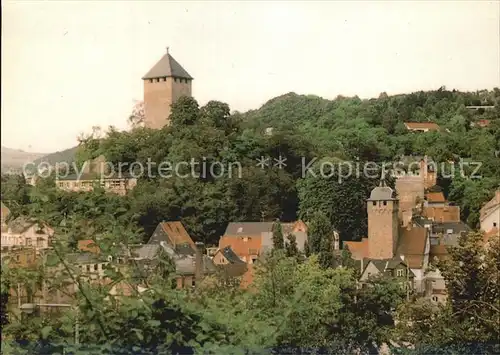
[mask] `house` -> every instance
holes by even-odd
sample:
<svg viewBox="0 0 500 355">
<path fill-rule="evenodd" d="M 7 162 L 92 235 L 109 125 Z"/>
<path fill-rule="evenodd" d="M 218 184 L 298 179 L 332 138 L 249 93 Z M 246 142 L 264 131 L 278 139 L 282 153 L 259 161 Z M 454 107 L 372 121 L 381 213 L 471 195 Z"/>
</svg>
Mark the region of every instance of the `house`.
<svg viewBox="0 0 500 355">
<path fill-rule="evenodd" d="M 214 256 L 212 260 L 219 270 L 221 275 L 226 279 L 235 278 L 245 278 L 245 274 L 249 271 L 248 264 L 244 261 L 240 259 L 236 253 L 232 250 L 230 246 L 226 246 L 226 247 L 217 251 Z"/>
<path fill-rule="evenodd" d="M 445 222 L 460 222 L 460 206 L 451 206 L 447 204 L 443 206 L 434 206 L 430 205 L 423 208 L 422 212 L 422 216 L 433 221 L 444 223 Z"/>
<path fill-rule="evenodd" d="M 444 207 L 447 203 L 444 195 L 443 192 L 427 192 L 424 197 L 424 207 L 430 207 L 428 206 L 435 207 Z"/>
<path fill-rule="evenodd" d="M 425 284 L 426 282 L 425 293 L 425 298 L 430 299 L 433 303 L 438 304 L 438 303 L 443 304 L 447 303 L 448 295 L 447 290 L 444 278 L 438 268 L 430 271 L 426 273 L 426 279 Z"/>
<path fill-rule="evenodd" d="M 166 252 L 175 264 L 175 280 L 177 289 L 188 288 L 194 287 L 197 283 L 201 282 L 205 275 L 215 274 L 216 270 L 215 265 L 207 255 L 203 255 L 203 243 L 198 243 L 195 247 L 195 255 L 188 250 L 192 247 L 183 245 L 180 250 L 174 246 L 170 245 L 165 241 L 160 241 L 157 243 L 150 243 L 140 246 L 133 250 L 131 260 L 135 261 L 142 269 L 147 272 L 153 269 L 156 264 L 158 257 L 161 252 Z"/>
<path fill-rule="evenodd" d="M 380 276 L 393 278 L 399 282 L 403 288 L 412 290 L 415 276 L 411 270 L 400 257 L 395 257 L 391 259 L 367 260 L 366 266 L 362 270 L 359 280 L 361 287 L 366 287 L 370 278 Z"/>
<path fill-rule="evenodd" d="M 166 222 L 164 221 L 159 224 L 151 236 L 147 244 L 154 245 L 160 245 L 161 242 L 165 242 L 169 246 L 178 254 L 187 255 L 195 255 L 197 248 L 194 242 L 180 221 L 174 221 Z"/>
<path fill-rule="evenodd" d="M 421 132 L 438 131 L 441 129 L 440 128 L 436 123 L 430 122 L 405 122 L 404 124 L 407 129 L 408 130 L 414 132 Z"/>
<path fill-rule="evenodd" d="M 9 222 L 2 227 L 2 234 L 1 239 L 2 249 L 17 247 L 33 247 L 37 249 L 44 249 L 49 248 L 54 231 L 49 227 L 45 225 L 41 225 L 34 220 L 23 216 L 21 216 Z"/>
<path fill-rule="evenodd" d="M 81 252 L 79 253 L 73 253 L 67 255 L 67 259 L 71 265 L 77 268 L 82 276 L 89 280 L 94 280 L 103 279 L 106 277 L 105 272 L 107 266 L 111 260 L 110 258 L 106 257 L 101 254 L 97 254 L 92 252 Z"/>
<path fill-rule="evenodd" d="M 225 265 L 232 264 L 230 265 L 246 264 L 243 260 L 239 258 L 236 254 L 231 248 L 230 246 L 226 246 L 226 247 L 217 251 L 212 259 L 215 265 Z"/>
<path fill-rule="evenodd" d="M 14 247 L 9 249 L 8 251 L 2 252 L 2 260 L 8 261 L 10 267 L 15 268 L 32 268 L 36 266 L 38 261 L 38 255 L 36 249 L 32 247 L 28 248 L 26 247 L 22 247 L 18 248 Z"/>
<path fill-rule="evenodd" d="M 405 264 L 410 268 L 414 276 L 414 287 L 417 292 L 423 292 L 423 287 L 424 273 L 428 266 L 430 245 L 429 232 L 426 228 L 417 226 L 410 224 L 403 228 L 399 218 L 399 200 L 394 197 L 394 192 L 391 187 L 386 186 L 383 180 L 380 185 L 372 190 L 367 202 L 368 224 L 368 237 L 364 238 L 360 241 L 349 241 L 344 243 L 351 253 L 354 260 L 391 260 L 396 257 L 403 259 Z"/>
<path fill-rule="evenodd" d="M 480 227 L 483 232 L 489 232 L 495 228 L 500 228 L 500 189 L 495 192 L 495 194 L 491 200 L 484 204 L 480 211 Z"/>
<path fill-rule="evenodd" d="M 58 174 L 56 181 L 56 185 L 59 189 L 76 192 L 82 191 L 86 192 L 91 191 L 97 187 L 101 187 L 107 191 L 121 195 L 125 195 L 129 191 L 133 189 L 137 184 L 137 179 L 128 172 L 114 171 L 112 164 L 108 163 L 103 155 L 92 160 L 85 162 L 81 171 L 77 174 L 62 175 Z"/>
<path fill-rule="evenodd" d="M 470 227 L 461 221 L 455 222 L 437 222 L 427 218 L 420 216 L 416 216 L 413 220 L 414 225 L 426 228 L 430 231 L 430 241 L 431 245 L 457 245 L 460 237 L 470 232 Z"/>
<path fill-rule="evenodd" d="M 255 262 L 261 254 L 272 249 L 273 245 L 272 239 L 274 222 L 231 222 L 228 225 L 224 234 L 219 241 L 219 250 L 228 246 L 245 262 L 251 264 Z M 307 225 L 301 220 L 290 223 L 281 223 L 283 236 L 286 244 L 288 234 L 292 234 L 295 236 L 297 245 L 299 251 L 303 251 L 307 238 Z"/>
</svg>

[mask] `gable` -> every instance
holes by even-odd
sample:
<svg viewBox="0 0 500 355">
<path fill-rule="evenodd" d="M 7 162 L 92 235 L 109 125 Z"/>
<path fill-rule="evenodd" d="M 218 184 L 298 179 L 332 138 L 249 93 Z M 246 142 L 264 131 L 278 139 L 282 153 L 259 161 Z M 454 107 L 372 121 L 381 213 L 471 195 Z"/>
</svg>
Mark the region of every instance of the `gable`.
<svg viewBox="0 0 500 355">
<path fill-rule="evenodd" d="M 175 250 L 177 253 L 189 255 L 196 253 L 196 247 L 193 241 L 185 229 L 181 222 L 160 222 L 153 233 L 150 238 L 147 244 L 158 244 L 158 245 L 162 242 L 164 242 Z"/>
<path fill-rule="evenodd" d="M 360 281 L 365 281 L 369 279 L 367 278 L 377 275 L 379 275 L 381 272 L 373 262 L 374 261 L 370 261 L 363 271 L 361 277 L 360 276 Z"/>
</svg>

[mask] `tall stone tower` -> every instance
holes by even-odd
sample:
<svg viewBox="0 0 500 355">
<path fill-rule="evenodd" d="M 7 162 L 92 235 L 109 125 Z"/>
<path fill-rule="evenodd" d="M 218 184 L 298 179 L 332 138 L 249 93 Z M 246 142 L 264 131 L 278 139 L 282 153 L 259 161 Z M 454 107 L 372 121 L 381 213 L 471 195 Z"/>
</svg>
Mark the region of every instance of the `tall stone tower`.
<svg viewBox="0 0 500 355">
<path fill-rule="evenodd" d="M 384 181 L 382 180 L 379 187 L 372 189 L 370 197 L 367 201 L 368 225 L 368 253 L 370 259 L 389 259 L 394 257 L 396 250 L 398 240 L 399 226 L 398 217 L 399 201 L 393 197 L 393 191 L 390 187 L 386 186 Z"/>
<path fill-rule="evenodd" d="M 171 105 L 182 96 L 191 96 L 192 81 L 193 79 L 183 67 L 171 56 L 167 46 L 167 52 L 149 71 L 142 79 L 144 83 L 145 127 L 157 129 L 169 124 L 169 118 L 171 110 Z"/>
</svg>

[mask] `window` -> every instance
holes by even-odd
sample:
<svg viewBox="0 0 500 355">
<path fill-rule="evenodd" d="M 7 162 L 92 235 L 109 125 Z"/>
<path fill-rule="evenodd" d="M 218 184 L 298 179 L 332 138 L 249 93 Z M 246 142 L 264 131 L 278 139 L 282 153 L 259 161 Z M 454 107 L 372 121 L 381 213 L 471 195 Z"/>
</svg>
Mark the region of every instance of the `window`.
<svg viewBox="0 0 500 355">
<path fill-rule="evenodd" d="M 26 240 L 26 244 L 27 246 L 31 246 L 32 244 L 32 239 L 31 238 L 27 238 Z"/>
<path fill-rule="evenodd" d="M 398 269 L 397 272 L 397 277 L 401 277 L 404 276 L 404 270 L 400 269 Z"/>
<path fill-rule="evenodd" d="M 372 202 L 373 206 L 376 206 L 376 201 L 374 201 Z"/>
<path fill-rule="evenodd" d="M 241 233 L 243 229 L 242 227 L 239 227 L 237 231 L 237 233 Z"/>
<path fill-rule="evenodd" d="M 192 287 L 195 287 L 196 281 L 193 277 L 192 280 Z"/>
<path fill-rule="evenodd" d="M 94 271 L 97 271 L 98 269 L 98 264 L 94 264 L 93 267 Z"/>
<path fill-rule="evenodd" d="M 433 296 L 432 299 L 432 301 L 437 302 L 438 302 L 438 297 L 437 296 Z"/>
<path fill-rule="evenodd" d="M 243 238 L 244 242 L 248 242 L 249 237 L 248 239 L 248 237 L 245 237 Z"/>
<path fill-rule="evenodd" d="M 149 79 L 149 82 L 152 83 L 153 83 L 153 79 Z"/>
<path fill-rule="evenodd" d="M 497 225 L 497 223 L 495 222 L 493 222 L 493 227 L 496 227 Z"/>
<path fill-rule="evenodd" d="M 387 205 L 387 201 L 383 201 L 383 205 L 386 206 Z"/>
</svg>

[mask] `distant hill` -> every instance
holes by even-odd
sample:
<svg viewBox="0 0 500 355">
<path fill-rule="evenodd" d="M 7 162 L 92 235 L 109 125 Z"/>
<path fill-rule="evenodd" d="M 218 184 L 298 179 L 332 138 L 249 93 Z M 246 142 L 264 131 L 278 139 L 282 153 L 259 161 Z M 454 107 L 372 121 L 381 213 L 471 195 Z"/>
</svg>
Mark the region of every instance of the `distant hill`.
<svg viewBox="0 0 500 355">
<path fill-rule="evenodd" d="M 71 163 L 75 160 L 75 156 L 78 146 L 76 146 L 65 150 L 52 153 L 41 157 L 37 157 L 34 161 L 35 166 L 41 164 L 39 163 L 45 162 L 53 166 L 57 163 L 68 162 L 66 163 Z"/>
<path fill-rule="evenodd" d="M 12 149 L 1 146 L 1 168 L 2 172 L 13 170 L 22 169 L 23 165 L 39 158 L 43 157 L 47 153 L 37 153 L 27 152 L 20 150 Z"/>
</svg>

